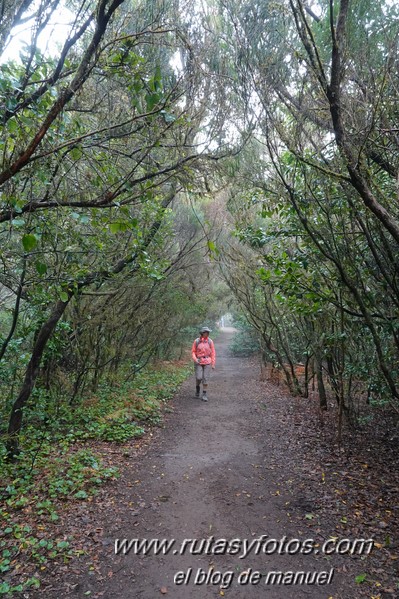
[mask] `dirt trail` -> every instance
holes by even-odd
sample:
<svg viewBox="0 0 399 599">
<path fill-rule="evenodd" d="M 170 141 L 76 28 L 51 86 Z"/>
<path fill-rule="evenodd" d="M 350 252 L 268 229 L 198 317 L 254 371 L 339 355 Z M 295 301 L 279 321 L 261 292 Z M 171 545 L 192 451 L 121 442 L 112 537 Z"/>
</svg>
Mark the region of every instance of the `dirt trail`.
<svg viewBox="0 0 399 599">
<path fill-rule="evenodd" d="M 172 412 L 166 415 L 164 428 L 158 430 L 144 455 L 134 456 L 122 479 L 107 491 L 107 511 L 98 511 L 96 525 L 104 530 L 94 569 L 81 577 L 70 573 L 68 594 L 48 587 L 45 597 L 103 597 L 111 599 L 153 599 L 163 595 L 176 599 L 191 597 L 202 599 L 219 597 L 248 599 L 252 597 L 289 598 L 353 599 L 358 596 L 355 588 L 343 590 L 347 584 L 338 570 L 339 562 L 337 556 L 327 557 L 321 553 L 308 555 L 255 553 L 262 547 L 261 534 L 270 539 L 304 540 L 314 536 L 307 526 L 306 515 L 311 497 L 295 486 L 295 464 L 302 459 L 286 429 L 286 417 L 293 405 L 279 388 L 259 382 L 259 372 L 251 360 L 232 357 L 227 349 L 234 331 L 225 328 L 216 340 L 217 364 L 209 386 L 209 401 L 205 403 L 194 397 L 194 376 L 186 381 L 172 403 Z M 115 538 L 177 540 L 168 555 L 138 555 L 131 551 L 126 555 L 114 555 Z M 326 572 L 320 579 L 324 581 L 335 568 L 331 584 L 312 584 L 290 585 L 266 584 L 267 573 L 274 571 Z M 178 571 L 190 574 L 187 584 L 175 584 L 174 577 Z M 245 574 L 249 569 L 260 572 L 250 584 L 244 584 Z M 240 539 L 230 546 L 230 554 L 224 551 L 222 540 Z M 188 543 L 184 555 L 178 551 L 184 538 L 199 541 Z M 254 544 L 247 556 L 243 556 L 243 542 Z M 291 517 L 294 510 L 300 510 L 302 521 Z M 281 481 L 292 479 L 291 492 Z M 210 570 L 213 574 L 207 585 L 203 579 Z M 291 541 L 290 551 L 295 552 L 295 542 Z M 327 538 L 331 531 L 322 531 Z"/>
</svg>

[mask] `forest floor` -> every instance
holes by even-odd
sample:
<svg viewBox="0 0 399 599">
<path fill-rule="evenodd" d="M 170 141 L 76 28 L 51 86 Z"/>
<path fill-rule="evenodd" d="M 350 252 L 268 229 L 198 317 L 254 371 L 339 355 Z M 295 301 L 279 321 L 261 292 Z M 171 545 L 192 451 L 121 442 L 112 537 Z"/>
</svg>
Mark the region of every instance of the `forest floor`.
<svg viewBox="0 0 399 599">
<path fill-rule="evenodd" d="M 217 366 L 212 376 L 207 404 L 194 397 L 194 377 L 189 377 L 165 411 L 162 426 L 153 428 L 143 439 L 122 445 L 108 444 L 102 448 L 103 457 L 121 470 L 120 478 L 105 485 L 93 501 L 78 503 L 68 509 L 56 525 L 81 548 L 81 556 L 64 563 L 55 564 L 51 572 L 42 572 L 42 588 L 23 592 L 20 597 L 32 599 L 92 598 L 119 599 L 152 599 L 163 595 L 178 599 L 190 597 L 204 599 L 220 597 L 248 599 L 252 597 L 342 599 L 399 597 L 398 475 L 396 465 L 397 439 L 379 432 L 387 427 L 381 421 L 369 431 L 346 430 L 343 447 L 336 444 L 335 413 L 333 408 L 321 419 L 314 399 L 293 398 L 283 387 L 259 380 L 260 366 L 254 359 L 231 357 L 228 348 L 234 332 L 225 328 L 216 340 Z M 141 554 L 133 547 L 125 554 L 115 554 L 115 539 L 166 540 L 174 543 L 166 554 Z M 373 539 L 374 547 L 369 555 L 365 547 L 350 545 L 358 539 Z M 335 542 L 343 553 L 353 547 L 354 555 L 329 553 Z M 318 576 L 318 584 L 312 583 L 312 577 Z"/>
</svg>

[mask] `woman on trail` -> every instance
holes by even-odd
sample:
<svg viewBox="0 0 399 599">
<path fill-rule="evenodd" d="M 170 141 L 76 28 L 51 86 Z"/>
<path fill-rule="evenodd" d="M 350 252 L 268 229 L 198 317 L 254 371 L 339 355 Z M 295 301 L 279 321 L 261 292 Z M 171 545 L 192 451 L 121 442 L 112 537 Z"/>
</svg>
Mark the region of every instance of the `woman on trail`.
<svg viewBox="0 0 399 599">
<path fill-rule="evenodd" d="M 192 351 L 192 358 L 194 362 L 196 381 L 196 388 L 195 397 L 200 398 L 200 388 L 201 382 L 203 389 L 202 398 L 203 402 L 208 400 L 207 392 L 208 382 L 211 369 L 215 368 L 216 353 L 213 340 L 209 338 L 209 333 L 212 331 L 207 327 L 202 327 L 200 330 L 200 337 L 193 342 Z"/>
</svg>

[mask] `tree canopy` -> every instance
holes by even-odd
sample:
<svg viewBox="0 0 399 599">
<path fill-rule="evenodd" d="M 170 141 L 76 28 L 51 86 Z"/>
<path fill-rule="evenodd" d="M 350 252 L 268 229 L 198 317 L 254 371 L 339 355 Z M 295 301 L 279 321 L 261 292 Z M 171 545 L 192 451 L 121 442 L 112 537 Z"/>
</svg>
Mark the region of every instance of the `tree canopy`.
<svg viewBox="0 0 399 599">
<path fill-rule="evenodd" d="M 102 373 L 112 372 L 131 355 L 137 369 L 163 348 L 170 348 L 177 333 L 206 313 L 197 273 L 210 278 L 206 293 L 219 297 L 216 266 L 263 343 L 264 357 L 281 367 L 293 392 L 306 393 L 311 375 L 317 377 L 321 404 L 326 407 L 324 384 L 336 395 L 340 411 L 354 418 L 354 387 L 369 401 L 382 402 L 397 411 L 398 389 L 398 256 L 399 226 L 397 177 L 396 78 L 399 13 L 395 4 L 339 1 L 326 4 L 292 0 L 277 3 L 104 1 L 95 3 L 41 4 L 26 2 L 4 4 L 0 33 L 1 48 L 4 52 L 21 23 L 28 31 L 19 57 L 1 61 L 1 153 L 0 192 L 2 316 L 1 360 L 12 391 L 7 401 L 12 408 L 7 440 L 9 454 L 17 452 L 23 410 L 43 369 L 49 382 L 59 366 L 71 372 L 74 398 L 85 384 L 97 385 Z M 56 50 L 44 50 L 40 41 L 60 7 L 71 17 Z M 307 376 L 304 384 L 296 378 L 296 363 L 306 364 Z"/>
</svg>

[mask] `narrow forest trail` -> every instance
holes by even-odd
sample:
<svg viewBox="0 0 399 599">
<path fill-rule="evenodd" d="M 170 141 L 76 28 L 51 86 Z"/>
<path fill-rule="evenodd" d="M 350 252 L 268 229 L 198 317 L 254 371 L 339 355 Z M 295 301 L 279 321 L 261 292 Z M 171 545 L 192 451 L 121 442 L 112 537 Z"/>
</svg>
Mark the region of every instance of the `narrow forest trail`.
<svg viewBox="0 0 399 599">
<path fill-rule="evenodd" d="M 232 357 L 227 349 L 234 331 L 225 328 L 216 340 L 217 366 L 210 383 L 208 404 L 194 398 L 194 377 L 186 381 L 172 403 L 172 411 L 166 415 L 165 426 L 157 431 L 147 449 L 138 456 L 133 456 L 121 479 L 108 488 L 106 505 L 100 507 L 92 523 L 102 534 L 91 567 L 79 574 L 73 564 L 69 572 L 51 583 L 45 591 L 46 598 L 83 597 L 114 599 L 152 599 L 164 595 L 171 598 L 241 598 L 262 597 L 286 599 L 292 598 L 351 599 L 363 596 L 353 574 L 353 559 L 348 556 L 325 556 L 318 547 L 310 556 L 295 551 L 301 541 L 312 538 L 318 542 L 337 532 L 321 520 L 316 525 L 309 514 L 315 513 L 313 489 L 304 485 L 299 476 L 304 457 L 292 436 L 294 400 L 277 387 L 259 381 L 259 371 L 252 360 Z M 136 555 L 132 549 L 127 555 L 114 555 L 115 538 L 175 540 L 172 550 L 166 555 Z M 327 572 L 319 580 L 324 583 L 334 568 L 331 584 L 274 584 L 266 578 L 271 571 L 292 572 Z M 285 540 L 286 551 L 264 554 L 262 548 L 271 553 L 274 542 L 267 539 Z M 189 580 L 182 584 L 174 584 L 176 572 L 191 572 Z M 260 573 L 245 585 L 245 573 L 251 569 Z M 184 539 L 193 539 L 193 543 L 187 542 L 184 556 L 178 551 Z M 224 552 L 222 539 L 235 542 Z M 212 569 L 212 579 L 205 583 L 202 578 Z M 252 548 L 244 558 L 245 543 L 252 543 Z M 360 562 L 354 571 L 360 574 L 362 566 Z"/>
</svg>

